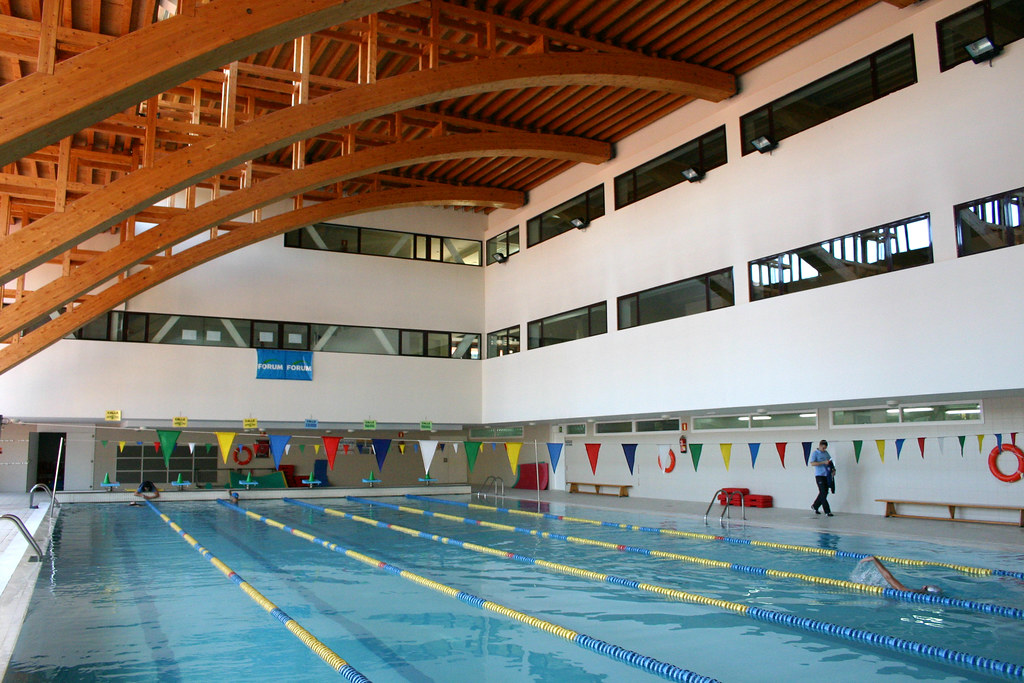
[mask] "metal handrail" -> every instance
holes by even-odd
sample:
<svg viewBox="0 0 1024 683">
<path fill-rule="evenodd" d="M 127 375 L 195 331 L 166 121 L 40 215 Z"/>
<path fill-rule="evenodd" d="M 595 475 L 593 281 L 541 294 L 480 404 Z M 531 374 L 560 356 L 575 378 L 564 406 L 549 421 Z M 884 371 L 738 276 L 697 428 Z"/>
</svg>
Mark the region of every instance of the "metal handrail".
<svg viewBox="0 0 1024 683">
<path fill-rule="evenodd" d="M 9 520 L 16 525 L 28 543 L 31 545 L 35 552 L 37 557 L 37 561 L 43 559 L 43 553 L 39 545 L 29 532 L 20 518 L 15 515 L 8 513 L 0 515 L 0 519 L 5 519 Z"/>
<path fill-rule="evenodd" d="M 499 483 L 500 485 L 500 496 L 504 498 L 504 482 L 502 478 L 496 475 L 490 475 L 485 480 L 481 487 L 481 491 L 478 491 L 478 496 L 484 496 L 484 490 L 489 484 L 493 483 L 494 487 L 494 497 L 499 497 Z"/>
<path fill-rule="evenodd" d="M 59 501 L 56 501 L 55 497 L 49 487 L 45 484 L 41 483 L 37 483 L 29 491 L 30 498 L 29 499 L 29 509 L 37 509 L 38 505 L 33 504 L 34 493 L 39 490 L 41 490 L 45 492 L 47 496 L 51 497 L 51 503 L 53 504 L 60 505 Z"/>
<path fill-rule="evenodd" d="M 730 505 L 731 507 L 731 496 L 725 494 L 724 488 L 719 488 L 713 495 L 704 515 L 704 523 L 707 525 L 708 514 L 716 499 L 719 494 L 723 494 L 725 498 L 724 508 L 721 516 L 720 517 L 720 522 L 724 520 L 726 513 L 729 512 L 731 519 Z M 740 494 L 740 503 L 742 519 L 745 521 L 745 506 L 744 497 Z"/>
</svg>

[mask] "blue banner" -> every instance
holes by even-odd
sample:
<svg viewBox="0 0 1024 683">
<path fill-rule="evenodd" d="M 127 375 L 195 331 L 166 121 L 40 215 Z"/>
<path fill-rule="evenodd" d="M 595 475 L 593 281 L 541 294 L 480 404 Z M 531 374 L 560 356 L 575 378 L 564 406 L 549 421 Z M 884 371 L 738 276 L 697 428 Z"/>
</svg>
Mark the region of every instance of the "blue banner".
<svg viewBox="0 0 1024 683">
<path fill-rule="evenodd" d="M 268 349 L 257 349 L 257 379 L 313 380 L 313 360 L 311 351 L 274 350 Z"/>
</svg>

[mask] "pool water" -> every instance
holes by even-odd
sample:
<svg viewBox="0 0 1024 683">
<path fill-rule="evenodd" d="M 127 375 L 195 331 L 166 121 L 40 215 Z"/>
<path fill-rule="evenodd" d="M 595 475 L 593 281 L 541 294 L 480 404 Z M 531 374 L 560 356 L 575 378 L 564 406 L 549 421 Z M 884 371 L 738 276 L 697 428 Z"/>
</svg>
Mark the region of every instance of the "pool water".
<svg viewBox="0 0 1024 683">
<path fill-rule="evenodd" d="M 82 681 L 339 680 L 337 674 L 145 506 L 75 504 L 64 507 L 4 681 Z M 357 561 L 211 502 L 158 503 L 158 508 L 208 550 L 371 681 L 654 681 L 660 677 L 501 615 L 478 608 Z M 568 575 L 395 532 L 280 501 L 244 501 L 245 508 L 360 553 L 521 612 L 721 681 L 807 680 L 862 681 L 993 680 L 985 674 L 945 663 L 758 621 L 720 609 Z M 897 602 L 881 596 L 507 532 L 345 500 L 323 500 L 316 503 L 352 514 L 565 565 L 897 637 L 1017 664 L 1024 664 L 1024 621 L 933 605 Z M 740 544 L 697 540 L 405 499 L 382 499 L 393 504 L 579 537 L 838 579 L 861 578 L 856 561 Z M 1024 554 L 938 544 L 745 525 L 727 532 L 734 537 L 1020 571 Z M 1024 582 L 1014 578 L 966 575 L 951 569 L 894 565 L 889 568 L 906 585 L 938 584 L 950 596 L 1024 609 Z M 552 503 L 551 513 L 708 534 L 708 527 L 684 517 L 575 509 Z"/>
</svg>

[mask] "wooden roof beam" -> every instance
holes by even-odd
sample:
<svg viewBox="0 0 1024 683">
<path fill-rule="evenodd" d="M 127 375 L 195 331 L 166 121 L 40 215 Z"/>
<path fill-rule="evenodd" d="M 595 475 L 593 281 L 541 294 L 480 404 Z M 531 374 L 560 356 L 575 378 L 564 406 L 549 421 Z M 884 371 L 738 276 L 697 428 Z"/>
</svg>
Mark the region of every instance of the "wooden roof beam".
<svg viewBox="0 0 1024 683">
<path fill-rule="evenodd" d="M 523 193 L 489 188 L 431 186 L 383 191 L 338 199 L 301 208 L 232 231 L 168 257 L 88 298 L 85 302 L 24 336 L 15 344 L 9 344 L 0 350 L 0 374 L 4 373 L 99 316 L 142 292 L 192 268 L 248 245 L 308 224 L 389 208 L 424 206 L 454 206 L 500 208 L 519 208 L 526 202 Z"/>
<path fill-rule="evenodd" d="M 477 61 L 393 77 L 266 115 L 236 128 L 235 132 L 221 131 L 204 139 L 203 144 L 180 149 L 75 202 L 74 210 L 48 217 L 0 241 L 0 282 L 5 282 L 77 243 L 177 191 L 238 164 L 317 133 L 427 103 L 469 94 L 528 87 L 575 85 L 625 86 L 688 95 L 719 101 L 735 93 L 735 78 L 729 74 L 692 65 L 633 55 L 574 53 L 529 55 Z"/>
</svg>

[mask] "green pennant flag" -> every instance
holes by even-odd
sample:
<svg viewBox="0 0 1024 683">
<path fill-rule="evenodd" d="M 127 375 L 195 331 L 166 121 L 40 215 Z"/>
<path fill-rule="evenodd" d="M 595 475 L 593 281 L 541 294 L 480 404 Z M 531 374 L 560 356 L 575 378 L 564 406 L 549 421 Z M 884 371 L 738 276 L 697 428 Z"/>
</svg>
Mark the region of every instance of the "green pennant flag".
<svg viewBox="0 0 1024 683">
<path fill-rule="evenodd" d="M 213 445 L 212 443 L 207 443 L 205 444 L 206 452 L 208 454 Z"/>
<path fill-rule="evenodd" d="M 966 436 L 957 436 L 960 445 L 961 457 L 963 457 L 963 452 L 965 441 Z"/>
<path fill-rule="evenodd" d="M 853 441 L 855 452 L 855 460 L 858 464 L 861 454 L 862 447 L 863 445 L 863 441 L 857 440 Z"/>
<path fill-rule="evenodd" d="M 174 450 L 177 441 L 181 433 L 179 430 L 157 430 L 157 433 L 161 450 L 165 463 L 165 467 L 169 467 L 169 459 Z"/>
<path fill-rule="evenodd" d="M 692 460 L 695 472 L 697 471 L 698 465 L 702 450 L 703 444 L 694 443 L 690 445 L 691 458 Z"/>
<path fill-rule="evenodd" d="M 472 472 L 474 468 L 481 444 L 480 442 L 476 442 L 464 441 L 465 451 L 468 463 L 469 471 Z"/>
<path fill-rule="evenodd" d="M 300 452 L 304 454 L 306 444 L 300 444 L 299 446 Z M 311 481 L 312 480 L 312 476 L 310 476 Z"/>
<path fill-rule="evenodd" d="M 107 446 L 108 442 L 108 440 L 102 440 L 101 442 L 103 446 Z"/>
</svg>

